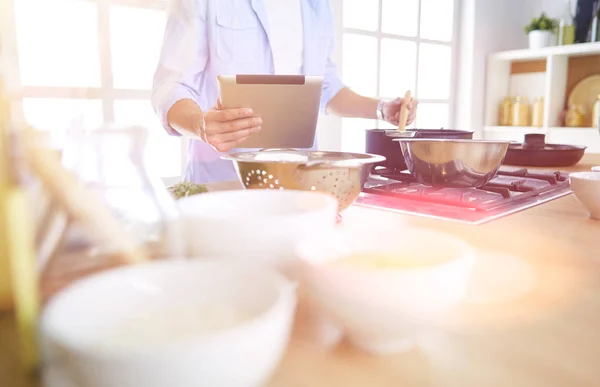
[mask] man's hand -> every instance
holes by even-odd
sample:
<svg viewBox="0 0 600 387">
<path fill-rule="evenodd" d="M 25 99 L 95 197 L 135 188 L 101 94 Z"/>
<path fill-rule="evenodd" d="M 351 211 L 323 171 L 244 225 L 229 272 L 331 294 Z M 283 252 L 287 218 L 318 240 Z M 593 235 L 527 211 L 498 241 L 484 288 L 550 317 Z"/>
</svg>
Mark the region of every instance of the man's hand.
<svg viewBox="0 0 600 387">
<path fill-rule="evenodd" d="M 415 99 L 413 99 L 407 104 L 404 98 L 397 98 L 393 100 L 385 103 L 382 108 L 383 116 L 385 120 L 393 125 L 398 125 L 401 108 L 403 105 L 407 105 L 409 112 L 406 125 L 411 124 L 414 120 L 416 116 L 418 101 Z"/>
<path fill-rule="evenodd" d="M 198 123 L 198 131 L 201 139 L 218 151 L 225 152 L 230 150 L 253 134 L 261 131 L 262 119 L 258 117 L 253 117 L 253 110 L 247 108 L 223 109 L 218 99 L 216 106 L 203 113 L 201 119 Z"/>
</svg>

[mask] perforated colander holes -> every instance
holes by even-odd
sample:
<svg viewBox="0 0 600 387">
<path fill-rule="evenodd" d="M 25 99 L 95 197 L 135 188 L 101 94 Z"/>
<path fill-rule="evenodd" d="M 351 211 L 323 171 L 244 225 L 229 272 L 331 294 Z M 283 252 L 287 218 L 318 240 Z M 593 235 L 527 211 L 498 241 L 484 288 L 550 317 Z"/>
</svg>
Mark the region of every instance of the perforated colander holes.
<svg viewBox="0 0 600 387">
<path fill-rule="evenodd" d="M 273 174 L 268 174 L 266 170 L 262 170 L 256 169 L 258 170 L 252 170 L 247 173 L 245 180 L 245 186 L 248 187 L 253 183 L 258 182 L 258 187 L 262 187 L 267 186 L 268 189 L 273 189 L 278 188 L 283 191 L 283 187 L 279 187 L 279 180 L 274 178 Z"/>
<path fill-rule="evenodd" d="M 334 196 L 338 196 L 336 191 L 338 183 L 336 183 L 340 181 L 340 177 L 345 173 L 341 171 L 336 171 L 334 172 L 330 172 L 325 174 L 321 176 L 321 178 L 316 180 L 313 185 L 310 186 L 310 190 L 314 191 L 318 190 L 327 191 Z M 302 186 L 304 183 L 304 178 L 300 177 L 299 182 Z M 335 181 L 334 185 L 332 190 L 330 185 L 331 181 Z"/>
<path fill-rule="evenodd" d="M 345 196 L 345 197 L 344 201 L 347 203 L 351 202 L 356 194 L 354 189 L 354 185 L 352 185 L 349 190 L 348 190 L 344 192 Z"/>
</svg>

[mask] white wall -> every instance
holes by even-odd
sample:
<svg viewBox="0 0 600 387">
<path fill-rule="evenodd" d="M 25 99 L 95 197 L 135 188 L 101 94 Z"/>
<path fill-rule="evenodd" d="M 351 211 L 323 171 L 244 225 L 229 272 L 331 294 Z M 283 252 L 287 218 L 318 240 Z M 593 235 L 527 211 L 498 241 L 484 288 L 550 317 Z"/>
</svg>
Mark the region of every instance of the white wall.
<svg viewBox="0 0 600 387">
<path fill-rule="evenodd" d="M 458 68 L 456 125 L 457 129 L 481 131 L 484 121 L 484 105 L 486 58 L 488 54 L 499 51 L 527 48 L 527 37 L 524 31 L 524 27 L 534 16 L 538 16 L 543 10 L 551 17 L 558 18 L 562 14 L 566 4 L 565 0 L 461 0 L 459 38 Z M 575 9 L 575 0 L 573 0 L 573 9 Z"/>
</svg>

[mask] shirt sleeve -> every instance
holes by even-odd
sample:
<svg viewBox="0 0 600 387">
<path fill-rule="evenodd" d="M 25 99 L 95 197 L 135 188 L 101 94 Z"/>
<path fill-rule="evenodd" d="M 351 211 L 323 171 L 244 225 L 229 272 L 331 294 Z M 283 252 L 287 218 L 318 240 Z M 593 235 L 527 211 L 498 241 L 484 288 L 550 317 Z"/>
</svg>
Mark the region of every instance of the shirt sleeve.
<svg viewBox="0 0 600 387">
<path fill-rule="evenodd" d="M 181 135 L 168 124 L 167 115 L 170 108 L 178 101 L 184 99 L 191 99 L 199 103 L 199 90 L 203 80 L 208 58 L 208 47 L 206 29 L 206 12 L 208 0 L 171 0 L 169 12 L 159 62 L 153 80 L 153 87 L 151 100 L 153 108 L 166 131 L 170 134 L 176 136 Z"/>
<path fill-rule="evenodd" d="M 333 18 L 330 11 L 329 16 L 327 21 L 332 27 L 327 29 L 329 30 L 327 54 L 328 55 L 324 75 L 324 81 L 321 100 L 321 109 L 325 109 L 330 100 L 338 94 L 345 86 L 340 77 L 338 71 L 337 66 L 333 60 L 333 56 L 335 45 L 333 22 Z"/>
</svg>

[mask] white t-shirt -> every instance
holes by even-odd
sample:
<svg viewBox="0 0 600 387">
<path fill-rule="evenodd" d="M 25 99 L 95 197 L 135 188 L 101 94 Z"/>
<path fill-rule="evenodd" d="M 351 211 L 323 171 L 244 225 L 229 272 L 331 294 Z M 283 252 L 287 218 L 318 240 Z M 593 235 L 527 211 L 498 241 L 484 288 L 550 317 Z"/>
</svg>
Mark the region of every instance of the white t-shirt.
<svg viewBox="0 0 600 387">
<path fill-rule="evenodd" d="M 301 0 L 263 0 L 269 22 L 270 42 L 274 63 L 274 68 L 275 74 L 283 75 L 302 74 L 303 64 L 303 34 Z"/>
</svg>

